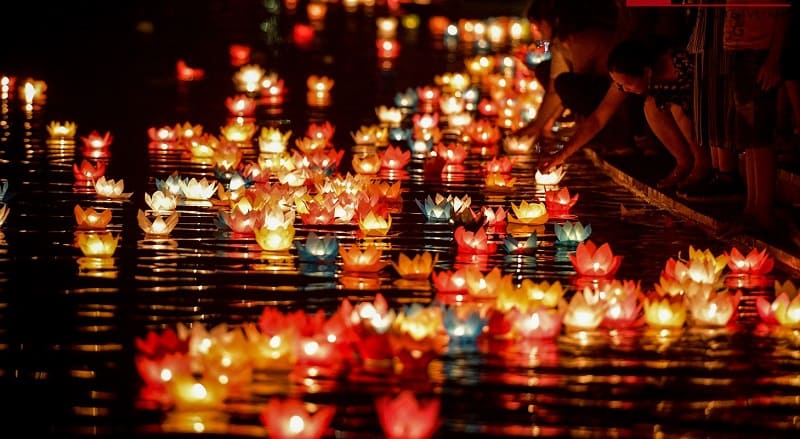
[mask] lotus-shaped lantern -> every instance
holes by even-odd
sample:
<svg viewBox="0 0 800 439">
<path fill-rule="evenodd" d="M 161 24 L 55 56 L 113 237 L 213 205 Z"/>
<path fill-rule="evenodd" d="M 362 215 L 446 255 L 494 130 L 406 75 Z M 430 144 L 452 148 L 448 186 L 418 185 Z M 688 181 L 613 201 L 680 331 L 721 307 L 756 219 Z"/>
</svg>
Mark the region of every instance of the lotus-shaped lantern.
<svg viewBox="0 0 800 439">
<path fill-rule="evenodd" d="M 214 157 L 216 149 L 220 142 L 215 136 L 208 134 L 201 134 L 186 140 L 183 144 L 191 154 L 192 158 L 197 159 L 210 159 Z"/>
<path fill-rule="evenodd" d="M 259 90 L 261 81 L 266 72 L 260 66 L 254 65 L 243 65 L 234 75 L 233 80 L 237 91 L 251 93 Z"/>
<path fill-rule="evenodd" d="M 529 203 L 524 200 L 518 205 L 512 202 L 511 207 L 514 215 L 509 215 L 509 222 L 513 223 L 529 225 L 538 225 L 545 224 L 549 218 L 547 210 L 544 203 Z"/>
<path fill-rule="evenodd" d="M 575 293 L 571 299 L 563 317 L 563 324 L 570 330 L 592 330 L 597 328 L 603 320 L 606 312 L 606 302 L 600 298 L 600 292 L 586 286 L 582 291 Z"/>
<path fill-rule="evenodd" d="M 335 127 L 329 121 L 325 121 L 320 124 L 314 123 L 310 123 L 305 133 L 306 137 L 319 141 L 323 141 L 325 145 L 330 145 L 330 142 L 335 132 Z"/>
<path fill-rule="evenodd" d="M 481 120 L 475 121 L 464 129 L 465 133 L 474 144 L 479 145 L 492 145 L 498 143 L 501 137 L 501 133 L 498 127 L 493 125 L 492 123 L 482 118 Z"/>
<path fill-rule="evenodd" d="M 774 260 L 767 252 L 766 248 L 760 251 L 754 248 L 745 256 L 734 246 L 729 253 L 724 253 L 728 258 L 728 267 L 732 274 L 753 274 L 764 275 L 769 273 L 774 268 Z"/>
<path fill-rule="evenodd" d="M 445 270 L 432 272 L 432 281 L 438 293 L 443 294 L 461 294 L 468 293 L 466 277 L 466 272 L 464 268 L 453 271 Z"/>
<path fill-rule="evenodd" d="M 152 222 L 148 219 L 146 214 L 141 210 L 139 210 L 137 216 L 138 223 L 140 227 L 146 235 L 163 236 L 169 235 L 178 223 L 179 215 L 177 211 L 173 212 L 165 219 L 160 215 L 156 215 Z"/>
<path fill-rule="evenodd" d="M 396 106 L 402 109 L 415 110 L 418 102 L 418 96 L 417 91 L 409 87 L 406 91 L 397 93 L 394 98 L 393 101 Z"/>
<path fill-rule="evenodd" d="M 741 296 L 741 290 L 734 294 L 724 291 L 719 292 L 713 291 L 708 295 L 704 295 L 698 294 L 687 297 L 687 305 L 688 311 L 691 317 L 691 324 L 695 326 L 708 327 L 722 327 L 726 325 L 735 318 Z"/>
<path fill-rule="evenodd" d="M 536 233 L 533 233 L 527 238 L 519 240 L 511 236 L 504 237 L 503 245 L 504 249 L 507 254 L 530 254 L 534 252 L 538 245 L 538 239 Z"/>
<path fill-rule="evenodd" d="M 352 272 L 376 272 L 381 270 L 387 264 L 381 260 L 382 252 L 377 246 L 370 244 L 361 249 L 358 245 L 354 244 L 348 247 L 339 246 L 339 253 L 342 258 L 342 270 Z"/>
<path fill-rule="evenodd" d="M 256 126 L 252 123 L 238 123 L 235 121 L 227 124 L 220 129 L 220 133 L 224 139 L 230 142 L 239 143 L 249 142 L 256 132 Z"/>
<path fill-rule="evenodd" d="M 547 173 L 543 173 L 538 170 L 535 175 L 535 180 L 537 185 L 546 186 L 555 186 L 559 184 L 564 177 L 565 171 L 563 166 L 560 166 Z"/>
<path fill-rule="evenodd" d="M 118 245 L 119 236 L 115 236 L 109 232 L 77 232 L 77 244 L 85 256 L 90 257 L 112 257 Z"/>
<path fill-rule="evenodd" d="M 293 225 L 285 225 L 272 228 L 264 227 L 254 229 L 255 237 L 257 242 L 262 249 L 268 251 L 283 251 L 291 248 L 295 232 Z"/>
<path fill-rule="evenodd" d="M 528 154 L 532 152 L 535 138 L 528 136 L 523 136 L 519 137 L 513 136 L 508 136 L 503 139 L 503 149 L 508 154 Z"/>
<path fill-rule="evenodd" d="M 459 253 L 487 255 L 495 253 L 496 249 L 496 243 L 490 242 L 487 235 L 486 230 L 482 227 L 475 232 L 466 230 L 464 226 L 458 226 L 454 233 L 454 238 L 456 242 L 458 251 Z"/>
<path fill-rule="evenodd" d="M 307 79 L 306 83 L 309 91 L 315 93 L 329 93 L 334 85 L 334 80 L 326 76 L 310 75 Z"/>
<path fill-rule="evenodd" d="M 181 189 L 181 192 L 186 199 L 191 200 L 208 200 L 214 195 L 218 183 L 214 181 L 208 181 L 204 176 L 200 181 L 193 177 L 189 181 L 180 180 L 179 184 Z"/>
<path fill-rule="evenodd" d="M 282 153 L 286 151 L 289 139 L 292 133 L 291 129 L 283 134 L 279 129 L 273 128 L 262 127 L 258 140 L 260 153 L 273 154 Z"/>
<path fill-rule="evenodd" d="M 438 202 L 434 201 L 429 194 L 423 202 L 419 200 L 414 200 L 422 212 L 426 217 L 428 222 L 434 223 L 437 222 L 447 222 L 452 218 L 454 211 L 453 203 L 449 200 L 445 198 L 441 198 Z"/>
<path fill-rule="evenodd" d="M 570 254 L 569 257 L 575 270 L 580 276 L 593 277 L 610 277 L 614 275 L 618 269 L 622 261 L 623 257 L 614 255 L 609 244 L 605 243 L 598 247 L 590 240 L 578 245 L 575 252 Z"/>
<path fill-rule="evenodd" d="M 144 196 L 146 204 L 153 210 L 159 212 L 170 212 L 175 210 L 177 205 L 177 198 L 174 194 L 164 190 L 158 190 L 151 195 L 146 192 Z"/>
<path fill-rule="evenodd" d="M 403 119 L 403 114 L 400 109 L 395 107 L 380 106 L 375 108 L 375 112 L 378 118 L 381 123 L 391 127 L 399 126 Z"/>
<path fill-rule="evenodd" d="M 438 144 L 433 147 L 438 156 L 443 158 L 447 164 L 463 164 L 468 154 L 467 148 L 460 144 Z"/>
<path fill-rule="evenodd" d="M 513 165 L 511 161 L 508 157 L 502 156 L 504 157 L 494 157 L 489 161 L 484 164 L 484 171 L 488 174 L 496 173 L 505 174 L 512 172 Z"/>
<path fill-rule="evenodd" d="M 492 268 L 489 272 L 484 274 L 477 266 L 467 266 L 464 273 L 465 277 L 465 284 L 470 296 L 476 299 L 492 299 L 496 298 L 498 292 L 506 282 L 510 282 L 511 276 L 509 275 L 504 276 L 498 267 Z"/>
<path fill-rule="evenodd" d="M 397 262 L 391 261 L 392 265 L 400 276 L 404 279 L 417 280 L 421 280 L 428 279 L 432 272 L 435 265 L 438 260 L 438 253 L 435 257 L 429 252 L 424 252 L 416 255 L 412 258 L 401 252 L 398 258 Z"/>
<path fill-rule="evenodd" d="M 369 155 L 362 156 L 354 155 L 352 161 L 352 166 L 355 172 L 362 175 L 373 175 L 377 174 L 381 166 L 381 157 L 377 154 L 367 154 Z"/>
<path fill-rule="evenodd" d="M 103 230 L 110 222 L 112 218 L 112 213 L 110 209 L 107 209 L 101 212 L 96 211 L 94 208 L 90 207 L 85 210 L 76 204 L 74 208 L 74 213 L 76 221 L 77 227 L 80 230 Z"/>
<path fill-rule="evenodd" d="M 99 161 L 94 165 L 86 159 L 81 161 L 80 166 L 77 163 L 73 164 L 73 173 L 76 183 L 90 183 L 98 179 L 104 175 L 106 168 L 105 162 Z"/>
<path fill-rule="evenodd" d="M 366 236 L 386 236 L 391 226 L 391 215 L 388 215 L 384 218 L 383 216 L 375 214 L 371 209 L 366 215 L 359 220 L 359 227 L 362 233 Z"/>
<path fill-rule="evenodd" d="M 375 403 L 381 428 L 388 439 L 426 439 L 432 437 L 438 428 L 439 424 L 438 420 L 440 407 L 440 402 L 438 398 L 433 398 L 426 401 L 420 400 L 409 390 L 405 390 L 395 397 L 388 395 L 378 397 Z"/>
<path fill-rule="evenodd" d="M 169 126 L 163 126 L 159 128 L 153 127 L 148 128 L 148 134 L 149 138 L 152 142 L 156 142 L 160 144 L 165 144 L 169 145 L 177 141 L 178 137 L 178 133 L 176 132 L 176 128 Z"/>
<path fill-rule="evenodd" d="M 204 78 L 205 74 L 204 69 L 189 66 L 183 59 L 179 59 L 176 63 L 176 76 L 179 81 L 184 81 L 184 82 L 200 80 Z"/>
<path fill-rule="evenodd" d="M 756 304 L 759 315 L 764 322 L 771 325 L 780 324 L 775 315 L 775 311 L 780 308 L 783 314 L 781 318 L 783 322 L 790 323 L 788 326 L 792 326 L 792 319 L 789 313 L 787 312 L 790 308 L 795 309 L 800 309 L 796 303 L 800 303 L 800 299 L 797 299 L 800 295 L 798 290 L 790 279 L 782 283 L 776 280 L 774 283 L 774 296 L 777 298 L 771 302 L 763 297 L 756 298 Z M 794 319 L 795 323 L 800 323 L 800 314 Z M 800 311 L 792 311 L 792 314 L 796 313 L 800 313 Z"/>
<path fill-rule="evenodd" d="M 578 193 L 571 197 L 567 187 L 564 187 L 558 190 L 545 190 L 545 204 L 549 214 L 554 217 L 561 217 L 569 215 L 570 208 L 578 201 L 579 195 Z"/>
<path fill-rule="evenodd" d="M 719 266 L 714 260 L 704 259 L 692 259 L 688 261 L 682 261 L 669 258 L 662 273 L 661 277 L 675 280 L 682 284 L 689 282 L 693 282 L 707 284 L 714 284 L 718 283 L 721 272 Z"/>
<path fill-rule="evenodd" d="M 167 385 L 169 392 L 175 403 L 175 408 L 179 411 L 193 411 L 212 410 L 217 409 L 221 406 L 229 391 L 229 388 L 214 377 L 206 377 L 196 378 L 191 375 L 178 375 L 171 380 Z"/>
<path fill-rule="evenodd" d="M 556 244 L 563 246 L 576 246 L 590 237 L 592 230 L 590 225 L 586 225 L 585 227 L 579 222 L 572 222 L 566 221 L 563 225 L 555 224 L 554 229 L 556 237 Z"/>
<path fill-rule="evenodd" d="M 466 304 L 461 306 L 448 306 L 444 308 L 443 319 L 443 323 L 451 344 L 460 346 L 467 345 L 474 343 L 481 334 L 488 320 L 483 317 L 478 307 Z"/>
<path fill-rule="evenodd" d="M 194 125 L 186 121 L 183 125 L 179 124 L 175 125 L 175 132 L 179 139 L 188 141 L 189 140 L 199 137 L 203 135 L 203 126 L 199 124 Z"/>
<path fill-rule="evenodd" d="M 98 179 L 94 184 L 95 190 L 98 197 L 112 199 L 128 199 L 133 193 L 124 193 L 124 180 L 121 179 L 117 181 L 111 179 L 107 180 L 104 176 Z"/>
<path fill-rule="evenodd" d="M 47 125 L 47 129 L 50 139 L 59 139 L 63 140 L 68 139 L 73 139 L 76 133 L 77 125 L 73 122 L 67 121 L 62 123 L 62 122 L 53 121 Z"/>
<path fill-rule="evenodd" d="M 254 114 L 256 106 L 256 101 L 252 98 L 243 94 L 226 98 L 225 105 L 231 115 L 239 117 L 250 117 Z"/>
<path fill-rule="evenodd" d="M 464 112 L 466 103 L 463 97 L 452 95 L 445 96 L 441 96 L 439 99 L 439 106 L 441 113 L 445 115 L 449 115 L 456 114 Z"/>
<path fill-rule="evenodd" d="M 406 308 L 396 316 L 388 333 L 392 351 L 403 373 L 425 373 L 430 362 L 444 351 L 448 341 L 447 335 L 444 329 L 442 318 L 442 310 L 438 307 L 425 307 L 415 304 Z"/>
<path fill-rule="evenodd" d="M 644 300 L 645 320 L 648 326 L 655 328 L 673 329 L 683 327 L 686 320 L 687 314 L 686 304 L 680 296 L 673 297 L 669 296 L 660 297 L 651 295 Z"/>
<path fill-rule="evenodd" d="M 335 414 L 335 406 L 318 406 L 314 409 L 308 409 L 301 400 L 291 398 L 283 399 L 272 397 L 261 413 L 260 419 L 271 438 L 280 439 L 319 439 L 324 435 Z"/>
<path fill-rule="evenodd" d="M 106 132 L 105 135 L 101 135 L 95 129 L 86 137 L 80 137 L 84 145 L 82 155 L 87 158 L 97 159 L 102 158 L 107 158 L 109 154 L 109 148 L 112 142 L 113 138 L 110 132 Z"/>
<path fill-rule="evenodd" d="M 505 314 L 504 320 L 510 323 L 511 327 L 511 335 L 524 339 L 551 339 L 556 337 L 561 332 L 562 320 L 562 313 L 555 309 L 539 307 L 526 312 L 522 312 L 515 308 Z"/>
<path fill-rule="evenodd" d="M 300 241 L 294 242 L 298 252 L 298 259 L 303 262 L 329 262 L 334 261 L 339 252 L 339 243 L 335 236 L 330 235 L 319 236 L 313 232 L 309 232 L 304 244 Z"/>
<path fill-rule="evenodd" d="M 516 181 L 516 177 L 512 177 L 510 174 L 504 173 L 488 173 L 485 178 L 485 187 L 488 189 L 500 189 L 511 188 L 515 185 Z"/>
</svg>

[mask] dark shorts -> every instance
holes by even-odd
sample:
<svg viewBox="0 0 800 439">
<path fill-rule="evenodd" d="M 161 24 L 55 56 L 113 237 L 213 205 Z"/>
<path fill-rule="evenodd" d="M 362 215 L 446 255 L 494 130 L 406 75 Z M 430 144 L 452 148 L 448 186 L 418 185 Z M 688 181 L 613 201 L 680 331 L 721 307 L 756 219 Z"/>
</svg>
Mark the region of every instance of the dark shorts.
<svg viewBox="0 0 800 439">
<path fill-rule="evenodd" d="M 731 68 L 731 80 L 733 88 L 733 96 L 735 116 L 734 129 L 734 140 L 737 150 L 774 145 L 774 135 L 777 113 L 777 87 L 764 91 L 757 82 L 758 72 L 766 57 L 768 51 L 760 50 L 737 50 L 730 52 Z"/>
</svg>

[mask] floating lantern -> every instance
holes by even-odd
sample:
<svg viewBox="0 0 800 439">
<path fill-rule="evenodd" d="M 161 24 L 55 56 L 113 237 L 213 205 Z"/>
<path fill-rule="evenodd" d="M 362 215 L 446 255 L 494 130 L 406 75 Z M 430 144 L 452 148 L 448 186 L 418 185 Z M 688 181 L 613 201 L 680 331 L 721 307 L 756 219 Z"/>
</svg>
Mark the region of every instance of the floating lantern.
<svg viewBox="0 0 800 439">
<path fill-rule="evenodd" d="M 213 158 L 216 152 L 219 142 L 217 138 L 208 134 L 202 134 L 193 137 L 184 144 L 190 152 L 193 158 L 198 159 L 209 159 Z"/>
<path fill-rule="evenodd" d="M 545 204 L 549 215 L 556 217 L 561 217 L 568 216 L 571 208 L 578 200 L 580 194 L 575 194 L 571 198 L 567 187 L 564 187 L 559 190 L 545 190 Z"/>
<path fill-rule="evenodd" d="M 800 302 L 800 300 L 795 300 L 798 296 L 798 290 L 791 280 L 787 280 L 782 285 L 777 279 L 774 283 L 774 295 L 776 298 L 772 303 L 763 297 L 756 298 L 756 304 L 759 315 L 764 322 L 771 325 L 779 323 L 775 316 L 775 312 L 779 307 L 785 315 L 781 315 L 783 322 L 791 323 L 791 319 L 787 313 L 788 308 L 798 308 L 793 302 Z M 798 316 L 797 322 L 800 322 L 800 316 Z"/>
<path fill-rule="evenodd" d="M 258 141 L 259 145 L 259 149 L 262 154 L 278 154 L 286 151 L 287 145 L 292 132 L 291 130 L 284 133 L 277 129 L 273 128 L 262 127 Z"/>
<path fill-rule="evenodd" d="M 670 296 L 662 297 L 648 297 L 644 299 L 645 320 L 648 326 L 655 328 L 673 329 L 683 327 L 687 316 L 687 311 L 685 303 L 681 297 L 677 296 L 674 298 Z"/>
<path fill-rule="evenodd" d="M 682 284 L 689 282 L 693 282 L 705 284 L 714 284 L 718 283 L 721 271 L 716 261 L 707 259 L 692 259 L 688 261 L 680 261 L 670 258 L 667 262 L 661 276 L 664 278 L 673 279 Z"/>
<path fill-rule="evenodd" d="M 261 81 L 266 73 L 259 65 L 244 65 L 235 73 L 233 80 L 237 91 L 251 93 L 258 91 L 261 86 Z"/>
<path fill-rule="evenodd" d="M 403 114 L 400 109 L 395 107 L 380 106 L 375 108 L 375 112 L 380 122 L 385 125 L 392 127 L 395 127 L 399 126 L 403 119 Z"/>
<path fill-rule="evenodd" d="M 511 172 L 513 165 L 511 161 L 508 157 L 494 157 L 484 165 L 484 169 L 487 173 L 492 174 L 507 174 Z"/>
<path fill-rule="evenodd" d="M 330 105 L 331 101 L 330 97 L 330 93 L 335 81 L 325 76 L 310 75 L 306 81 L 308 89 L 307 100 L 308 105 L 315 106 L 325 106 Z"/>
<path fill-rule="evenodd" d="M 392 17 L 380 17 L 376 19 L 377 34 L 378 38 L 389 39 L 395 38 L 397 29 L 398 22 L 396 18 Z"/>
<path fill-rule="evenodd" d="M 692 326 L 709 327 L 721 327 L 725 326 L 735 318 L 739 303 L 742 295 L 740 290 L 735 294 L 731 294 L 725 291 L 721 292 L 716 292 L 712 291 L 707 295 L 695 294 L 697 295 L 687 296 L 688 302 L 687 306 L 691 319 Z"/>
<path fill-rule="evenodd" d="M 560 166 L 548 173 L 543 173 L 537 169 L 535 176 L 535 180 L 537 185 L 546 186 L 554 186 L 558 185 L 563 178 L 564 174 L 564 170 L 563 166 Z"/>
<path fill-rule="evenodd" d="M 505 226 L 507 217 L 507 211 L 503 207 L 499 207 L 495 210 L 487 206 L 483 206 L 481 209 L 481 213 L 485 220 L 485 224 L 489 227 L 499 228 Z"/>
<path fill-rule="evenodd" d="M 40 103 L 45 101 L 46 97 L 47 84 L 44 81 L 27 78 L 20 88 L 20 94 L 24 99 L 25 105 L 31 105 L 35 103 Z"/>
<path fill-rule="evenodd" d="M 751 274 L 764 275 L 769 273 L 774 268 L 774 259 L 768 254 L 766 248 L 760 251 L 754 248 L 745 256 L 734 246 L 729 253 L 725 252 L 724 254 L 728 259 L 727 267 L 731 270 L 731 274 Z"/>
<path fill-rule="evenodd" d="M 147 205 L 153 210 L 159 212 L 170 212 L 175 210 L 177 205 L 177 198 L 174 194 L 164 190 L 160 190 L 153 193 L 152 195 L 145 193 L 144 198 Z"/>
<path fill-rule="evenodd" d="M 418 95 L 415 89 L 409 88 L 404 92 L 398 92 L 395 96 L 393 101 L 396 106 L 401 108 L 411 111 L 415 110 L 418 102 Z"/>
<path fill-rule="evenodd" d="M 312 406 L 309 410 L 300 399 L 282 399 L 272 396 L 259 417 L 270 437 L 277 439 L 319 439 L 324 435 L 335 414 L 335 406 Z"/>
<path fill-rule="evenodd" d="M 4 100 L 8 100 L 13 92 L 15 87 L 16 79 L 15 77 L 4 75 L 0 76 L 0 99 Z"/>
<path fill-rule="evenodd" d="M 48 126 L 47 124 L 47 129 L 50 139 L 57 140 L 55 139 L 62 140 L 73 139 L 76 133 L 77 125 L 73 122 L 63 122 L 52 121 Z M 110 135 L 108 132 L 107 134 L 109 137 Z"/>
<path fill-rule="evenodd" d="M 323 20 L 327 12 L 327 5 L 322 2 L 309 2 L 307 5 L 307 11 L 308 19 L 312 21 L 318 21 Z"/>
<path fill-rule="evenodd" d="M 429 17 L 428 21 L 428 25 L 431 35 L 436 36 L 440 36 L 444 34 L 450 22 L 448 18 L 444 16 L 437 15 Z"/>
<path fill-rule="evenodd" d="M 462 225 L 456 228 L 454 234 L 454 238 L 456 242 L 459 253 L 476 254 L 493 254 L 496 250 L 496 244 L 489 242 L 485 229 L 481 227 L 476 232 L 468 231 Z"/>
<path fill-rule="evenodd" d="M 366 215 L 359 220 L 359 228 L 365 236 L 370 236 L 379 237 L 386 236 L 391 226 L 391 215 L 387 215 L 386 218 L 377 214 L 370 210 Z"/>
<path fill-rule="evenodd" d="M 73 173 L 76 183 L 86 183 L 90 184 L 104 175 L 106 168 L 105 162 L 100 161 L 95 165 L 85 159 L 81 161 L 80 168 L 77 163 L 73 164 Z"/>
<path fill-rule="evenodd" d="M 416 255 L 412 258 L 401 252 L 397 262 L 390 262 L 397 272 L 403 279 L 414 280 L 426 280 L 431 274 L 435 265 L 438 260 L 438 255 L 432 256 L 430 252 L 425 252 Z"/>
<path fill-rule="evenodd" d="M 458 269 L 460 270 L 452 271 L 444 270 L 436 272 L 437 271 L 432 272 L 432 280 L 438 294 L 455 294 L 468 293 L 466 282 L 466 273 L 465 269 Z"/>
<path fill-rule="evenodd" d="M 175 408 L 180 411 L 194 411 L 201 410 L 216 409 L 220 407 L 228 393 L 228 387 L 221 383 L 217 380 L 209 377 L 204 377 L 197 379 L 189 375 L 179 375 L 168 382 L 168 387 L 175 402 Z"/>
<path fill-rule="evenodd" d="M 95 190 L 98 197 L 110 199 L 128 199 L 133 193 L 124 193 L 124 180 L 120 179 L 119 181 L 112 180 L 108 180 L 102 175 L 94 184 Z"/>
<path fill-rule="evenodd" d="M 239 44 L 230 44 L 229 47 L 230 64 L 234 67 L 239 67 L 246 64 L 250 61 L 251 52 L 251 48 L 249 45 Z"/>
<path fill-rule="evenodd" d="M 504 249 L 507 254 L 530 254 L 535 251 L 538 245 L 538 239 L 536 234 L 534 233 L 527 238 L 522 240 L 518 240 L 514 237 L 508 236 L 504 238 L 503 245 Z"/>
<path fill-rule="evenodd" d="M 425 373 L 431 361 L 441 354 L 448 342 L 442 319 L 442 313 L 440 307 L 423 307 L 415 303 L 396 316 L 388 333 L 392 352 L 403 373 Z"/>
<path fill-rule="evenodd" d="M 342 258 L 342 268 L 344 271 L 357 272 L 367 272 L 371 273 L 380 271 L 387 264 L 381 260 L 382 250 L 373 244 L 369 244 L 362 249 L 358 245 L 354 244 L 349 247 L 339 247 L 339 253 Z"/>
<path fill-rule="evenodd" d="M 558 310 L 546 308 L 537 308 L 527 312 L 522 312 L 515 308 L 506 313 L 504 320 L 511 323 L 510 331 L 512 336 L 520 337 L 527 340 L 552 339 L 559 335 L 561 331 L 562 321 L 562 315 Z"/>
<path fill-rule="evenodd" d="M 294 42 L 298 47 L 305 48 L 309 47 L 313 41 L 315 32 L 314 27 L 308 24 L 302 23 L 295 23 L 293 28 L 292 37 Z"/>
<path fill-rule="evenodd" d="M 482 119 L 474 122 L 465 128 L 465 132 L 466 134 L 472 142 L 480 146 L 493 145 L 500 141 L 501 135 L 499 128 L 495 126 L 490 122 Z"/>
<path fill-rule="evenodd" d="M 77 232 L 77 245 L 85 256 L 90 257 L 112 257 L 118 244 L 119 237 L 113 235 L 109 232 Z"/>
<path fill-rule="evenodd" d="M 352 161 L 352 166 L 355 172 L 362 175 L 373 175 L 377 174 L 381 166 L 381 158 L 376 154 L 367 154 L 369 155 L 362 156 L 354 155 Z"/>
<path fill-rule="evenodd" d="M 409 150 L 405 150 L 399 147 L 394 147 L 390 145 L 379 155 L 381 160 L 380 168 L 391 170 L 399 170 L 404 169 L 406 165 L 410 162 L 411 157 L 411 153 Z"/>
<path fill-rule="evenodd" d="M 112 219 L 112 213 L 110 209 L 107 209 L 101 212 L 98 212 L 94 209 L 90 207 L 85 210 L 76 204 L 74 208 L 74 213 L 76 221 L 77 227 L 80 230 L 100 230 L 105 229 Z"/>
<path fill-rule="evenodd" d="M 514 215 L 509 215 L 509 222 L 528 225 L 538 225 L 545 224 L 548 220 L 548 213 L 544 203 L 529 203 L 524 200 L 518 205 L 512 202 L 511 205 Z"/>
<path fill-rule="evenodd" d="M 609 244 L 605 243 L 598 247 L 590 240 L 584 243 L 580 243 L 577 247 L 575 253 L 571 253 L 569 257 L 575 270 L 580 276 L 597 277 L 610 277 L 614 275 L 618 269 L 622 261 L 623 257 L 614 255 Z"/>
<path fill-rule="evenodd" d="M 506 173 L 488 173 L 485 178 L 484 182 L 486 189 L 499 189 L 510 188 L 514 186 L 516 182 L 516 178 Z"/>
<path fill-rule="evenodd" d="M 155 219 L 151 222 L 143 211 L 139 209 L 137 216 L 138 223 L 140 227 L 146 235 L 163 236 L 169 235 L 178 223 L 179 215 L 177 211 L 173 212 L 164 220 L 161 215 L 156 215 Z"/>
<path fill-rule="evenodd" d="M 554 229 L 556 237 L 556 244 L 563 246 L 576 246 L 590 237 L 592 230 L 590 225 L 586 225 L 585 227 L 579 222 L 571 222 L 567 221 L 562 225 L 554 224 Z"/>
<path fill-rule="evenodd" d="M 235 96 L 226 98 L 225 105 L 231 115 L 238 117 L 249 117 L 253 116 L 256 107 L 256 103 L 254 99 L 246 95 L 237 95 Z"/>
<path fill-rule="evenodd" d="M 380 59 L 393 59 L 398 57 L 400 53 L 400 45 L 398 41 L 393 39 L 379 39 L 376 41 L 377 57 Z"/>
<path fill-rule="evenodd" d="M 272 228 L 263 227 L 254 229 L 255 237 L 256 241 L 263 250 L 270 251 L 283 251 L 291 248 L 295 232 L 293 225 L 285 225 Z"/>
<path fill-rule="evenodd" d="M 606 312 L 606 302 L 600 299 L 600 293 L 586 286 L 582 292 L 576 292 L 570 301 L 563 316 L 563 324 L 570 330 L 593 330 L 597 328 L 603 320 Z"/>
<path fill-rule="evenodd" d="M 468 153 L 466 149 L 463 145 L 455 144 L 438 144 L 433 147 L 438 156 L 443 158 L 447 164 L 463 164 L 466 158 Z"/>
<path fill-rule="evenodd" d="M 497 297 L 497 292 L 505 282 L 510 282 L 510 275 L 504 276 L 497 266 L 485 274 L 477 267 L 471 265 L 466 267 L 464 272 L 466 289 L 471 297 L 477 299 L 493 299 Z"/>
<path fill-rule="evenodd" d="M 204 177 L 199 181 L 194 177 L 187 181 L 181 180 L 179 183 L 181 192 L 187 200 L 208 200 L 213 196 L 217 188 L 217 182 L 209 181 Z"/>
<path fill-rule="evenodd" d="M 473 344 L 483 331 L 487 321 L 481 314 L 479 308 L 475 306 L 462 305 L 464 306 L 449 306 L 444 308 L 443 319 L 443 323 L 450 340 L 451 345 L 461 346 Z"/>
<path fill-rule="evenodd" d="M 192 81 L 199 80 L 203 79 L 205 75 L 205 71 L 203 69 L 190 67 L 184 60 L 180 59 L 176 62 L 176 73 L 178 81 L 187 82 Z"/>
<path fill-rule="evenodd" d="M 310 123 L 306 131 L 306 137 L 314 140 L 323 142 L 323 146 L 331 146 L 331 139 L 333 138 L 335 131 L 335 127 L 328 120 L 320 124 Z M 298 147 L 305 152 L 310 152 L 302 148 L 298 145 Z"/>
<path fill-rule="evenodd" d="M 334 261 L 339 252 L 339 247 L 338 240 L 332 235 L 319 236 L 313 232 L 309 232 L 304 244 L 299 241 L 295 242 L 295 246 L 298 252 L 298 259 L 303 262 L 330 262 Z"/>
</svg>

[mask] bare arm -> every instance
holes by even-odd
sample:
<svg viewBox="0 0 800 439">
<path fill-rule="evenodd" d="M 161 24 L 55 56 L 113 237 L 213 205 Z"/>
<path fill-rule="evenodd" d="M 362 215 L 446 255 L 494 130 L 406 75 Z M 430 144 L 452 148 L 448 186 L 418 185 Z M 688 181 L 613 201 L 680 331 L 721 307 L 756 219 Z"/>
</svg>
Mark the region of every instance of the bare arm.
<svg viewBox="0 0 800 439">
<path fill-rule="evenodd" d="M 602 129 L 621 105 L 627 95 L 612 84 L 603 99 L 598 106 L 586 120 L 579 124 L 576 131 L 560 152 L 552 156 L 543 158 L 539 168 L 544 172 L 548 172 L 562 164 L 565 160 L 593 139 Z"/>
<path fill-rule="evenodd" d="M 544 95 L 542 102 L 535 118 L 525 126 L 515 132 L 514 135 L 520 136 L 525 135 L 529 135 L 537 138 L 540 136 L 544 126 L 553 116 L 563 109 L 561 101 L 553 86 L 553 81 L 551 78 L 550 85 Z"/>
<path fill-rule="evenodd" d="M 757 81 L 761 86 L 762 90 L 768 90 L 778 85 L 781 79 L 780 70 L 780 61 L 785 41 L 785 36 L 788 25 L 788 16 L 789 12 L 787 7 L 787 10 L 779 9 L 774 10 L 779 13 L 773 30 L 769 50 L 766 58 L 758 73 Z"/>
</svg>

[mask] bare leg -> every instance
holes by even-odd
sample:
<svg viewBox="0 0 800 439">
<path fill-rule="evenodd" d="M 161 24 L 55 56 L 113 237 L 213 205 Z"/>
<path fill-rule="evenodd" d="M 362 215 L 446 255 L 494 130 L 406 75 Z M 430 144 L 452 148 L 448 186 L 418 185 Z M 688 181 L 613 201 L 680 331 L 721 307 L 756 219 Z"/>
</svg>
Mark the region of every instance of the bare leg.
<svg viewBox="0 0 800 439">
<path fill-rule="evenodd" d="M 689 119 L 680 106 L 673 104 L 670 107 L 670 111 L 693 157 L 693 165 L 690 173 L 681 183 L 681 185 L 689 185 L 698 183 L 708 178 L 711 174 L 711 163 L 709 151 L 698 144 L 693 137 L 693 132 L 692 121 Z"/>
<path fill-rule="evenodd" d="M 670 112 L 660 110 L 657 106 L 654 98 L 649 97 L 645 100 L 644 111 L 647 122 L 654 134 L 676 160 L 676 166 L 670 174 L 665 178 L 658 182 L 659 188 L 669 188 L 673 187 L 683 180 L 691 171 L 693 162 L 691 151 L 684 137 L 673 116 Z"/>
</svg>

